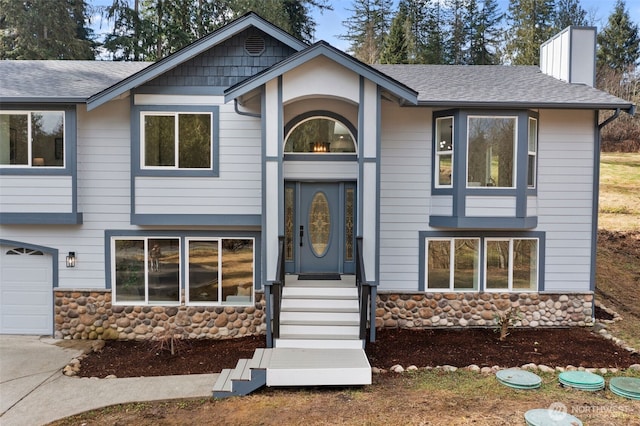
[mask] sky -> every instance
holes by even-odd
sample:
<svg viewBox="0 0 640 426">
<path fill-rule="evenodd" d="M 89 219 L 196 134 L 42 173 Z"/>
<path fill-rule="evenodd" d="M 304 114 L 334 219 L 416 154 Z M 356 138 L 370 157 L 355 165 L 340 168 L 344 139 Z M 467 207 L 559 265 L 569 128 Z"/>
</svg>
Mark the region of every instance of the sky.
<svg viewBox="0 0 640 426">
<path fill-rule="evenodd" d="M 329 0 L 328 3 L 332 4 L 333 10 L 319 13 L 317 9 L 313 9 L 313 16 L 316 22 L 316 26 L 315 41 L 322 40 L 326 41 L 335 47 L 346 51 L 349 46 L 349 42 L 339 38 L 339 34 L 346 34 L 346 29 L 342 23 L 350 17 L 353 2 L 350 0 Z M 606 24 L 608 17 L 614 8 L 616 0 L 580 0 L 582 6 L 587 12 L 589 17 L 593 16 L 599 30 Z M 625 0 L 626 8 L 633 22 L 640 25 L 640 0 Z M 102 28 L 99 28 L 99 19 L 94 19 L 94 30 L 96 34 L 103 34 L 108 31 L 103 20 Z M 112 4 L 112 0 L 87 0 L 91 5 L 98 6 L 102 6 Z M 509 0 L 497 0 L 501 9 L 506 12 Z M 394 0 L 394 5 L 397 5 L 397 0 Z"/>
</svg>

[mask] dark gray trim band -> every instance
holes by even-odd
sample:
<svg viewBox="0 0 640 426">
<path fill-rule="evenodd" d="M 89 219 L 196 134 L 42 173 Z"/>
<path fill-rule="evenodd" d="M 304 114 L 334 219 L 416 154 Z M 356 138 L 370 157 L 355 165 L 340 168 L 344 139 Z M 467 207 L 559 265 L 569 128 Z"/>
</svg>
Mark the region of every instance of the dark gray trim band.
<svg viewBox="0 0 640 426">
<path fill-rule="evenodd" d="M 0 213 L 0 224 L 5 225 L 79 225 L 83 223 L 83 213 L 74 212 L 76 213 Z"/>
<path fill-rule="evenodd" d="M 200 214 L 134 214 L 131 215 L 131 224 L 136 225 L 156 225 L 179 226 L 253 226 L 260 227 L 262 224 L 262 215 L 236 215 Z"/>
<path fill-rule="evenodd" d="M 489 229 L 512 229 L 517 230 L 532 229 L 537 227 L 538 220 L 537 216 L 527 217 L 489 217 L 435 216 L 429 216 L 429 226 L 437 228 L 466 229 L 476 229 L 480 230 Z"/>
</svg>

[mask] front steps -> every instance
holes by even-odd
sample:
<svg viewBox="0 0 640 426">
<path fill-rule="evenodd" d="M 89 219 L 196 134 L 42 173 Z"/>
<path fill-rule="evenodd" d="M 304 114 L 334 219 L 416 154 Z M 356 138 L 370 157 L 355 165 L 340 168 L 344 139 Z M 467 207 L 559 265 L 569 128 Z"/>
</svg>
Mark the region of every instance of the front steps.
<svg viewBox="0 0 640 426">
<path fill-rule="evenodd" d="M 252 360 L 239 360 L 235 369 L 223 370 L 214 386 L 213 396 L 217 398 L 239 395 L 245 395 L 262 386 L 343 386 L 371 384 L 371 369 L 364 351 L 364 340 L 359 339 L 359 302 L 353 276 L 345 276 L 339 281 L 298 281 L 296 276 L 288 276 L 283 291 L 280 319 L 280 337 L 274 340 L 274 349 L 257 349 Z"/>
</svg>

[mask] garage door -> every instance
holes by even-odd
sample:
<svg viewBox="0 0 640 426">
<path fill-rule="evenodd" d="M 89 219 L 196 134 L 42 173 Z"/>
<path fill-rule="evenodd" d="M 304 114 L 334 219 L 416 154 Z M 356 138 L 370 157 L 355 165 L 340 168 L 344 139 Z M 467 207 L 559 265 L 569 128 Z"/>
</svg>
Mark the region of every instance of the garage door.
<svg viewBox="0 0 640 426">
<path fill-rule="evenodd" d="M 0 334 L 26 334 L 51 335 L 53 330 L 53 307 L 52 260 L 50 255 L 41 251 L 27 248 L 4 246 L 0 246 Z"/>
</svg>

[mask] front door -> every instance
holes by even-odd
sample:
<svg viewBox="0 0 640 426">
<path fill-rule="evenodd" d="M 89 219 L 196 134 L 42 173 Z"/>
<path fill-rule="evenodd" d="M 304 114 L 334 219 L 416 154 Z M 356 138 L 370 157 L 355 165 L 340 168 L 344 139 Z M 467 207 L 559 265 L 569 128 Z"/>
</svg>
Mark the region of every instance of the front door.
<svg viewBox="0 0 640 426">
<path fill-rule="evenodd" d="M 294 182 L 287 184 L 286 197 L 287 204 L 285 222 L 288 229 L 286 237 L 287 272 L 298 273 L 353 273 L 354 220 L 355 188 L 354 183 L 328 182 Z"/>
</svg>

